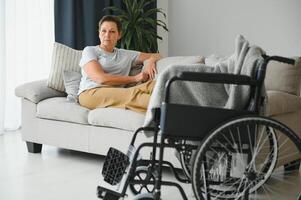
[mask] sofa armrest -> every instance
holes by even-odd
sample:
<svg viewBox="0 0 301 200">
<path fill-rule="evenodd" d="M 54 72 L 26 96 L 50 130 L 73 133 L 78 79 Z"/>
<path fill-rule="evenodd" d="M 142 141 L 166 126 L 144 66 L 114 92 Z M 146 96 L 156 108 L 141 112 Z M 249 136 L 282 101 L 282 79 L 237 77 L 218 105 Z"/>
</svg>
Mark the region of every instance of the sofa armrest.
<svg viewBox="0 0 301 200">
<path fill-rule="evenodd" d="M 267 93 L 268 97 L 267 112 L 268 116 L 273 116 L 288 113 L 297 111 L 297 110 L 301 109 L 301 97 L 296 95 L 290 94 L 285 92 L 270 90 L 268 90 Z"/>
<path fill-rule="evenodd" d="M 47 86 L 47 80 L 38 80 L 40 81 L 35 81 L 23 84 L 19 86 L 15 89 L 15 95 L 29 100 L 34 103 L 37 103 L 41 101 L 42 100 L 53 97 L 61 97 L 66 96 L 66 93 L 55 90 Z"/>
</svg>

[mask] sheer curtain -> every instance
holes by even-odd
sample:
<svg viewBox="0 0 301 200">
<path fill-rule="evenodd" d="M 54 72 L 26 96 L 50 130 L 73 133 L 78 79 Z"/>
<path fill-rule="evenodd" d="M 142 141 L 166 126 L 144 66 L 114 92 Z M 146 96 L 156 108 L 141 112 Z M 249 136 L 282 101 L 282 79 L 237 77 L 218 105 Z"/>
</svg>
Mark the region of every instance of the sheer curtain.
<svg viewBox="0 0 301 200">
<path fill-rule="evenodd" d="M 4 73 L 5 75 L 5 67 L 4 69 L 5 61 L 5 50 L 4 52 L 5 46 L 5 30 L 4 32 L 5 24 L 5 4 L 4 0 L 0 0 L 0 136 L 3 132 L 4 126 L 4 98 L 5 78 Z"/>
<path fill-rule="evenodd" d="M 51 55 L 54 38 L 54 0 L 5 0 L 4 17 L 4 27 L 1 23 L 1 28 L 4 28 L 5 36 L 4 37 L 5 44 L 4 51 L 1 56 L 1 91 L 0 126 L 1 132 L 6 131 L 15 130 L 19 128 L 21 124 L 21 112 L 20 99 L 14 95 L 14 89 L 19 85 L 26 82 L 47 78 L 50 69 Z"/>
</svg>

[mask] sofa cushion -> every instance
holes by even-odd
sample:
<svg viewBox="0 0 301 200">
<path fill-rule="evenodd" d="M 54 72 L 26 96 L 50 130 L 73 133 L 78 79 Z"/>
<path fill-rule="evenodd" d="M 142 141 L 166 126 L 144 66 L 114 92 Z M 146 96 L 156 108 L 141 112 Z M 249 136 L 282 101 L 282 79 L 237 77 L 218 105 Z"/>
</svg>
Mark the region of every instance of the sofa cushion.
<svg viewBox="0 0 301 200">
<path fill-rule="evenodd" d="M 63 72 L 66 71 L 73 71 L 80 72 L 81 68 L 79 66 L 79 62 L 81 57 L 82 51 L 73 49 L 69 47 L 59 43 L 54 43 L 54 45 L 52 55 L 52 60 L 50 72 L 47 84 L 49 88 L 50 87 L 59 91 L 65 91 L 65 89 L 63 79 Z"/>
<path fill-rule="evenodd" d="M 37 80 L 39 81 L 34 81 L 23 84 L 19 86 L 15 89 L 15 95 L 29 100 L 34 103 L 37 103 L 41 101 L 42 100 L 53 97 L 62 97 L 67 95 L 63 92 L 58 91 L 48 87 L 46 82 L 48 81 L 44 80 Z"/>
<path fill-rule="evenodd" d="M 267 67 L 265 82 L 266 89 L 269 90 L 281 91 L 292 94 L 299 95 L 300 93 L 301 71 L 301 58 L 299 57 L 300 58 L 295 57 L 296 62 L 295 65 L 291 65 L 274 61 L 270 61 Z"/>
<path fill-rule="evenodd" d="M 79 105 L 79 104 L 72 102 L 68 101 L 66 97 L 56 97 L 54 98 L 50 98 L 42 101 L 37 104 L 37 111 L 36 116 L 39 118 L 49 119 L 63 121 L 78 123 L 83 124 L 88 124 L 88 114 L 90 110 Z"/>
<path fill-rule="evenodd" d="M 301 97 L 294 95 L 278 91 L 267 91 L 268 99 L 267 109 L 267 113 L 269 116 L 273 116 L 281 114 L 289 113 L 290 112 L 294 112 L 297 110 L 301 109 Z"/>
<path fill-rule="evenodd" d="M 112 127 L 121 129 L 125 130 L 134 131 L 143 125 L 145 115 L 129 110 L 120 109 L 116 108 L 96 108 L 98 109 L 91 110 L 89 113 L 88 118 L 88 122 L 93 125 L 98 126 Z"/>
</svg>

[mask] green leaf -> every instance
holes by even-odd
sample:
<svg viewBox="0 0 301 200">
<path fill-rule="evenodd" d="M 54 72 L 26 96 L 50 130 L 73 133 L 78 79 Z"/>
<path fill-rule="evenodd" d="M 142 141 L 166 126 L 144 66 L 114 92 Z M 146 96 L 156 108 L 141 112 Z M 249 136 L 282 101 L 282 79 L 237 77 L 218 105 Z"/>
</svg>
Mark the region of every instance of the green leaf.
<svg viewBox="0 0 301 200">
<path fill-rule="evenodd" d="M 156 2 L 156 0 L 149 0 L 144 4 L 143 5 L 144 8 L 151 4 Z"/>
<path fill-rule="evenodd" d="M 137 27 L 135 28 L 137 37 L 137 42 L 138 46 L 143 46 L 142 32 L 144 32 L 140 29 L 138 28 L 140 27 Z"/>
<path fill-rule="evenodd" d="M 160 40 L 162 40 L 164 39 L 160 36 L 158 34 L 156 38 Z"/>
<path fill-rule="evenodd" d="M 149 17 L 149 16 L 157 13 L 158 11 L 158 9 L 156 8 L 152 8 L 154 9 L 151 9 L 147 11 L 143 14 L 144 19 L 145 18 Z"/>
<path fill-rule="evenodd" d="M 165 13 L 164 13 L 162 8 L 158 8 L 158 11 L 157 12 L 163 15 L 166 20 L 166 16 L 167 17 Z"/>
<path fill-rule="evenodd" d="M 123 25 L 122 29 L 125 30 L 127 30 L 129 25 L 129 22 L 127 21 L 125 21 L 121 24 Z"/>
<path fill-rule="evenodd" d="M 140 0 L 138 6 L 138 8 L 142 8 L 143 9 L 145 4 L 147 4 L 148 2 L 145 3 L 145 0 Z"/>
<path fill-rule="evenodd" d="M 158 19 L 157 26 L 161 27 L 168 32 L 169 31 L 166 24 L 164 23 L 166 22 L 161 21 L 161 23 Z"/>
<path fill-rule="evenodd" d="M 131 49 L 131 44 L 133 33 L 133 31 L 129 31 L 129 33 L 128 31 L 125 37 L 125 48 Z"/>
<path fill-rule="evenodd" d="M 154 25 L 153 24 L 155 25 L 156 24 L 156 20 L 151 18 L 147 18 L 143 19 L 150 25 Z"/>
</svg>

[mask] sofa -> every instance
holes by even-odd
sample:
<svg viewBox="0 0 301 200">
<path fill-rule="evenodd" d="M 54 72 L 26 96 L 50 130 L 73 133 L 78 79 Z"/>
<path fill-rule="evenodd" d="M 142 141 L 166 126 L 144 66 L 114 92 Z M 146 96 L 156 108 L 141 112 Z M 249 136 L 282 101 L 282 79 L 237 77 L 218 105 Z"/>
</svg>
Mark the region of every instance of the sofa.
<svg viewBox="0 0 301 200">
<path fill-rule="evenodd" d="M 16 96 L 21 97 L 22 111 L 22 127 L 21 129 L 22 139 L 26 142 L 29 152 L 34 153 L 40 152 L 43 144 L 79 151 L 96 154 L 105 155 L 110 147 L 117 148 L 125 153 L 136 129 L 142 126 L 144 121 L 144 115 L 133 111 L 114 108 L 99 108 L 92 110 L 82 107 L 75 101 L 70 101 L 70 92 L 65 88 L 62 79 L 62 72 L 72 65 L 74 68 L 70 70 L 79 72 L 78 60 L 81 52 L 73 50 L 63 45 L 57 44 L 54 47 L 52 61 L 51 74 L 47 80 L 42 80 L 26 83 L 16 88 L 15 92 Z M 301 57 L 295 57 L 296 63 L 294 66 L 277 62 L 270 62 L 268 66 L 265 83 L 268 99 L 268 115 L 282 122 L 287 125 L 292 129 L 301 137 L 301 99 L 300 94 L 301 72 Z M 203 62 L 202 56 L 185 56 L 183 57 L 168 57 L 157 63 L 159 69 L 175 63 L 179 64 L 190 64 Z M 137 144 L 152 140 L 152 137 L 147 137 L 143 134 L 139 134 L 137 138 Z M 174 160 L 174 152 L 167 149 L 165 158 L 172 162 L 179 162 Z M 52 80 L 63 83 L 58 88 L 51 84 Z M 148 154 L 148 150 L 142 151 L 142 156 L 147 158 Z M 65 68 L 59 70 L 60 76 L 61 77 L 57 78 L 57 69 L 53 68 Z M 69 61 L 71 58 L 74 62 Z"/>
</svg>

